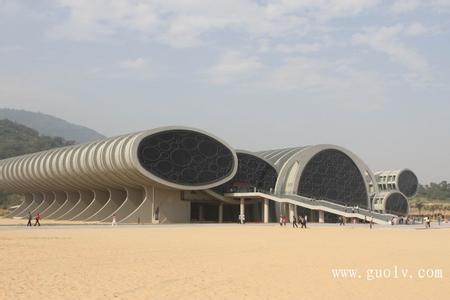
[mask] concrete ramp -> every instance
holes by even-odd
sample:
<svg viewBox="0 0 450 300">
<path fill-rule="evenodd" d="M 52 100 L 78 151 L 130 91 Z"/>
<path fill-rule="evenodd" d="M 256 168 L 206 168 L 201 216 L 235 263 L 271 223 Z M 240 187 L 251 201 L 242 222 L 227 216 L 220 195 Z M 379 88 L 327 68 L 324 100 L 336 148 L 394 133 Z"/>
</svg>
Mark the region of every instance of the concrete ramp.
<svg viewBox="0 0 450 300">
<path fill-rule="evenodd" d="M 387 214 L 381 214 L 372 212 L 366 209 L 359 209 L 359 211 L 354 213 L 348 211 L 349 207 L 324 200 L 318 200 L 296 195 L 275 195 L 258 192 L 246 192 L 242 193 L 231 193 L 225 194 L 226 197 L 241 198 L 253 198 L 268 199 L 280 203 L 287 203 L 313 210 L 327 212 L 347 218 L 356 218 L 369 221 L 373 216 L 373 222 L 377 224 L 388 224 L 393 215 Z"/>
</svg>

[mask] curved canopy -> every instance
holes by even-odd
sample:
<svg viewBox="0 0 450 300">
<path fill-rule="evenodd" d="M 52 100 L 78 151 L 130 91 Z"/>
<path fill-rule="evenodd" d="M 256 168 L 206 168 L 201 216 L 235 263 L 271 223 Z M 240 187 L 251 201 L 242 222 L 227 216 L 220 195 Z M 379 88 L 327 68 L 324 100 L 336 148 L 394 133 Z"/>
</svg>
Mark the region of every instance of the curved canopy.
<svg viewBox="0 0 450 300">
<path fill-rule="evenodd" d="M 398 181 L 398 187 L 399 191 L 403 193 L 404 195 L 408 197 L 412 197 L 417 193 L 418 187 L 418 180 L 417 176 L 411 171 L 406 169 L 402 170 L 398 176 L 397 183 Z"/>
<path fill-rule="evenodd" d="M 197 129 L 180 127 L 166 127 L 110 138 L 87 144 L 75 145 L 7 159 L 0 161 L 0 190 L 23 193 L 28 192 L 64 191 L 109 188 L 128 186 L 159 185 L 171 188 L 190 190 L 195 189 L 208 189 L 219 185 L 231 179 L 237 171 L 237 156 L 233 149 L 224 142 L 213 136 Z"/>
<path fill-rule="evenodd" d="M 255 188 L 259 191 L 269 192 L 274 189 L 277 178 L 277 173 L 274 167 L 270 163 L 254 154 L 249 152 L 237 151 L 238 163 L 238 170 L 235 176 L 229 181 L 224 184 L 213 189 L 216 192 L 222 193 L 239 190 L 253 189 Z"/>
<path fill-rule="evenodd" d="M 367 200 L 368 196 L 364 179 L 358 168 L 351 158 L 342 152 L 334 149 L 328 149 L 320 152 L 313 156 L 306 165 L 301 176 L 297 191 L 297 194 L 311 198 L 327 200 L 352 206 L 357 205 L 361 207 L 367 207 Z"/>
<path fill-rule="evenodd" d="M 385 213 L 387 213 L 401 216 L 405 216 L 407 215 L 409 211 L 409 207 L 408 200 L 402 193 L 398 192 L 392 192 L 388 194 L 387 194 L 384 200 L 384 209 Z"/>
</svg>

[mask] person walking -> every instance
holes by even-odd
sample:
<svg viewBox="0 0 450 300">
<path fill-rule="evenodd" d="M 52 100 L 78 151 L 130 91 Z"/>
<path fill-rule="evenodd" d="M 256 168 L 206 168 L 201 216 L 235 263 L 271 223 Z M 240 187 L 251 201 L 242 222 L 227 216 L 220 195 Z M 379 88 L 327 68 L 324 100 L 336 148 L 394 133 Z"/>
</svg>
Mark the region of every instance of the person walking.
<svg viewBox="0 0 450 300">
<path fill-rule="evenodd" d="M 307 222 L 308 218 L 307 215 L 304 215 L 304 225 L 306 229 L 307 227 Z"/>
<path fill-rule="evenodd" d="M 39 225 L 37 226 L 41 226 L 40 222 L 41 216 L 40 218 L 40 213 L 38 212 L 35 217 L 35 222 L 34 226 Z"/>
<path fill-rule="evenodd" d="M 31 212 L 28 212 L 28 220 L 27 227 L 30 226 L 32 226 L 32 216 Z"/>
<path fill-rule="evenodd" d="M 116 216 L 114 213 L 112 220 L 112 224 L 110 225 L 114 226 L 117 226 L 116 217 Z"/>
<path fill-rule="evenodd" d="M 294 215 L 293 217 L 293 228 L 298 228 L 297 221 L 296 217 Z"/>
<path fill-rule="evenodd" d="M 370 223 L 370 229 L 372 229 L 373 225 L 373 216 L 371 216 Z"/>
<path fill-rule="evenodd" d="M 280 217 L 279 222 L 280 226 L 283 226 L 283 217 L 281 214 Z"/>
<path fill-rule="evenodd" d="M 429 223 L 430 225 L 429 221 L 429 218 L 428 217 L 424 217 L 423 222 L 425 224 L 425 228 L 429 228 Z"/>
<path fill-rule="evenodd" d="M 301 225 L 301 228 L 305 228 L 305 221 L 303 216 L 300 216 L 300 221 L 299 221 Z"/>
</svg>

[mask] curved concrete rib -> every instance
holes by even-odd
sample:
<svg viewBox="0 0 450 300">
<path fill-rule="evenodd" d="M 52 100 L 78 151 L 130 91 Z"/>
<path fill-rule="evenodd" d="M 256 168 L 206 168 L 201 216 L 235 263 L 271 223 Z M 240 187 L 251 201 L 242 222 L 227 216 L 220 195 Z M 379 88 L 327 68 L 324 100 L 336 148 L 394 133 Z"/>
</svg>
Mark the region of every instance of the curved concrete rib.
<svg viewBox="0 0 450 300">
<path fill-rule="evenodd" d="M 94 196 L 93 201 L 82 211 L 77 215 L 72 218 L 71 220 L 76 221 L 80 221 L 85 220 L 89 218 L 95 214 L 106 204 L 109 199 L 109 192 L 105 191 L 98 190 L 94 190 L 93 192 Z"/>
<path fill-rule="evenodd" d="M 49 199 L 48 195 L 52 195 L 54 194 L 44 193 L 43 194 L 43 200 L 39 206 L 34 209 L 31 213 L 32 214 L 42 213 L 44 211 L 49 207 L 54 200 L 54 197 L 50 197 Z"/>
<path fill-rule="evenodd" d="M 153 200 L 153 188 L 145 187 L 144 189 L 143 200 L 139 206 L 131 213 L 123 219 L 118 222 L 123 223 L 132 223 L 136 222 L 139 218 L 141 223 L 153 223 L 153 207 L 154 209 Z"/>
<path fill-rule="evenodd" d="M 66 202 L 67 198 L 67 196 L 65 192 L 54 192 L 54 200 L 50 206 L 40 214 L 42 218 L 49 216 L 50 216 L 55 212 Z"/>
<path fill-rule="evenodd" d="M 43 201 L 43 195 L 40 193 L 33 193 L 33 201 L 30 206 L 26 207 L 28 208 L 19 214 L 15 216 L 18 217 L 23 217 L 27 216 L 29 212 L 33 212 L 36 208 L 40 206 Z"/>
<path fill-rule="evenodd" d="M 44 198 L 45 206 L 43 206 L 40 208 L 40 212 L 41 216 L 45 213 L 54 205 L 55 199 L 55 194 L 53 193 L 49 193 L 47 192 L 43 194 L 44 196 Z"/>
<path fill-rule="evenodd" d="M 79 200 L 73 207 L 73 208 L 57 219 L 60 220 L 70 220 L 81 212 L 93 201 L 94 197 L 93 193 L 89 191 L 79 191 Z"/>
<path fill-rule="evenodd" d="M 123 190 L 114 189 L 110 189 L 109 192 L 110 192 L 110 196 L 108 201 L 99 211 L 85 221 L 100 221 L 111 215 L 122 205 L 126 198 L 126 192 Z"/>
<path fill-rule="evenodd" d="M 112 213 L 100 222 L 111 222 L 114 214 L 116 216 L 117 223 L 119 222 L 128 216 L 139 207 L 142 202 L 144 198 L 144 194 L 142 189 L 126 188 L 126 198 L 124 202 Z M 137 219 L 133 221 L 137 223 Z"/>
<path fill-rule="evenodd" d="M 24 200 L 18 208 L 17 208 L 5 217 L 11 218 L 14 217 L 18 215 L 24 211 L 31 205 L 33 201 L 33 197 L 31 193 L 28 193 L 24 195 Z"/>
<path fill-rule="evenodd" d="M 65 203 L 54 213 L 50 216 L 47 217 L 49 218 L 55 219 L 57 220 L 73 208 L 80 200 L 80 196 L 79 192 L 67 192 L 67 199 Z"/>
</svg>

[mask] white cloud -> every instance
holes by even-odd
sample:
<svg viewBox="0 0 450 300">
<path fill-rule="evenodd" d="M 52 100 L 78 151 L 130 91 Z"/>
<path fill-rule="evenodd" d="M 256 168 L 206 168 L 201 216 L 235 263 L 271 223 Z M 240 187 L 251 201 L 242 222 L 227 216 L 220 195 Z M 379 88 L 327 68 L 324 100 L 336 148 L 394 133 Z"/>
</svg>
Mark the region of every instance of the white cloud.
<svg viewBox="0 0 450 300">
<path fill-rule="evenodd" d="M 396 14 L 402 14 L 411 12 L 420 9 L 430 9 L 439 12 L 449 11 L 450 7 L 450 0 L 397 0 L 390 6 L 389 11 Z"/>
<path fill-rule="evenodd" d="M 275 49 L 276 50 L 280 52 L 289 54 L 294 53 L 301 53 L 305 54 L 317 52 L 321 50 L 322 46 L 322 44 L 318 43 L 306 43 L 302 44 L 293 44 L 295 45 L 286 44 L 278 45 L 274 47 Z"/>
<path fill-rule="evenodd" d="M 398 0 L 394 2 L 390 8 L 390 11 L 394 13 L 404 13 L 412 11 L 416 9 L 421 5 L 421 1 L 419 0 Z"/>
<path fill-rule="evenodd" d="M 147 64 L 147 62 L 145 59 L 141 58 L 138 58 L 134 59 L 129 59 L 122 61 L 118 63 L 118 67 L 126 71 L 140 71 L 146 68 Z"/>
<path fill-rule="evenodd" d="M 92 68 L 89 72 L 92 75 L 111 79 L 122 78 L 148 79 L 150 80 L 153 76 L 150 64 L 146 59 L 140 57 L 138 58 L 126 59 L 110 65 L 110 66 Z"/>
<path fill-rule="evenodd" d="M 265 37 L 269 38 L 301 35 L 311 31 L 320 30 L 322 24 L 332 19 L 355 15 L 370 9 L 378 4 L 379 0 L 305 0 L 301 1 L 279 0 L 266 3 L 248 0 L 208 1 L 161 0 L 148 1 L 126 0 L 58 0 L 59 5 L 66 10 L 68 15 L 66 19 L 52 30 L 52 35 L 58 37 L 79 40 L 92 40 L 113 36 L 123 31 L 131 31 L 175 47 L 189 47 L 198 45 L 207 41 L 205 36 L 209 33 L 226 30 L 232 30 L 247 34 L 253 38 Z"/>
<path fill-rule="evenodd" d="M 101 0 L 97 1 L 87 0 L 58 0 L 59 5 L 66 10 L 68 15 L 66 19 L 51 30 L 51 35 L 58 37 L 76 40 L 93 40 L 114 35 L 119 31 L 124 29 L 144 33 L 150 33 L 156 30 L 155 26 L 158 18 L 156 8 L 152 3 L 140 1 L 118 0 Z"/>
<path fill-rule="evenodd" d="M 3 15 L 13 15 L 18 13 L 22 8 L 18 2 L 13 0 L 1 0 L 0 3 L 0 16 Z"/>
<path fill-rule="evenodd" d="M 300 58 L 292 58 L 286 60 L 283 64 L 273 70 L 261 81 L 258 84 L 260 88 L 268 88 L 284 92 L 293 92 L 305 95 L 315 95 L 323 99 L 331 103 L 340 103 L 351 109 L 368 111 L 377 109 L 387 101 L 385 94 L 385 82 L 374 74 L 367 72 L 360 71 L 355 67 L 355 63 L 348 61 L 334 61 Z"/>
<path fill-rule="evenodd" d="M 403 26 L 405 25 L 386 26 L 375 28 L 369 28 L 360 33 L 355 34 L 352 39 L 355 44 L 365 45 L 375 50 L 386 54 L 394 61 L 401 64 L 414 72 L 425 73 L 428 68 L 428 63 L 426 59 L 400 40 L 403 34 L 415 35 L 423 33 L 425 29 L 417 24 L 408 27 Z"/>
<path fill-rule="evenodd" d="M 257 57 L 251 56 L 245 56 L 240 53 L 236 51 L 229 51 L 223 55 L 218 63 L 210 68 L 207 72 L 210 81 L 216 84 L 227 84 L 239 79 L 250 76 L 263 67 L 262 63 L 261 63 Z"/>
<path fill-rule="evenodd" d="M 0 46 L 0 52 L 3 53 L 11 53 L 23 51 L 26 49 L 22 46 L 18 45 L 3 45 L 5 46 Z"/>
<path fill-rule="evenodd" d="M 420 23 L 415 23 L 405 27 L 404 31 L 407 35 L 412 36 L 417 36 L 425 34 L 429 32 L 429 29 Z"/>
</svg>

